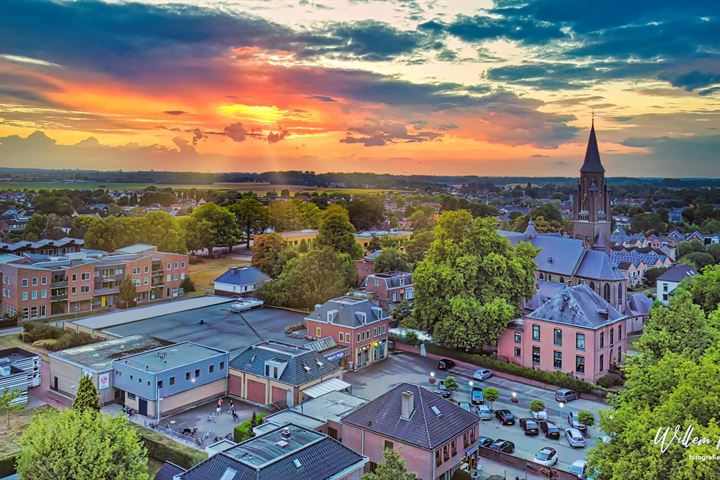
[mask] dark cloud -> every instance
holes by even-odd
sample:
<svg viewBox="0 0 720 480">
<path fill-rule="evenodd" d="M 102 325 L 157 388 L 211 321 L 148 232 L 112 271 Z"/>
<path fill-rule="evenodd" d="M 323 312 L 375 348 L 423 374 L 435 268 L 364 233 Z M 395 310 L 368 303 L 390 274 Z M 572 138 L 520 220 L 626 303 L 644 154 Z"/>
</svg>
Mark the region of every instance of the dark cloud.
<svg viewBox="0 0 720 480">
<path fill-rule="evenodd" d="M 242 142 L 246 140 L 249 132 L 245 129 L 242 123 L 238 122 L 229 125 L 224 128 L 224 134 L 231 139 L 236 142 Z"/>
<path fill-rule="evenodd" d="M 310 95 L 306 95 L 306 98 L 319 101 L 328 103 L 331 102 L 335 102 L 337 101 L 333 98 L 325 95 L 320 95 L 312 94 Z"/>
<path fill-rule="evenodd" d="M 381 146 L 394 143 L 414 143 L 432 141 L 441 138 L 443 134 L 427 131 L 418 131 L 415 133 L 410 133 L 406 125 L 400 123 L 388 122 L 372 122 L 361 126 L 349 128 L 345 137 L 340 140 L 341 143 L 360 143 L 367 147 L 374 146 Z"/>
<path fill-rule="evenodd" d="M 169 115 L 178 116 L 186 114 L 187 112 L 180 110 L 168 110 L 170 111 L 165 111 L 164 113 Z"/>
<path fill-rule="evenodd" d="M 527 44 L 543 44 L 551 40 L 561 38 L 565 36 L 560 25 L 547 22 L 541 22 L 530 16 L 520 15 L 491 16 L 486 14 L 474 15 L 476 16 L 459 15 L 450 23 L 445 26 L 447 32 L 463 40 L 471 42 L 504 38 Z"/>
<path fill-rule="evenodd" d="M 273 144 L 279 142 L 287 137 L 289 134 L 288 130 L 284 129 L 280 129 L 277 133 L 272 131 L 267 135 L 267 141 L 269 144 Z"/>
<path fill-rule="evenodd" d="M 208 138 L 206 134 L 202 132 L 199 128 L 196 128 L 192 130 L 192 146 L 196 146 L 198 142 L 204 139 Z"/>
<path fill-rule="evenodd" d="M 530 156 L 532 157 L 530 158 L 548 158 L 549 156 L 550 155 L 540 154 L 534 154 Z"/>
</svg>

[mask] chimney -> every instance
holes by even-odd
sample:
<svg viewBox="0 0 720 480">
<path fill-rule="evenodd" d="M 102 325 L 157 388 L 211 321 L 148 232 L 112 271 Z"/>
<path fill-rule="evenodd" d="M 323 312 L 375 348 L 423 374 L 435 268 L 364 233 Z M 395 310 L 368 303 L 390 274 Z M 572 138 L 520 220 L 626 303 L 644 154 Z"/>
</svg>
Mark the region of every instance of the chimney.
<svg viewBox="0 0 720 480">
<path fill-rule="evenodd" d="M 286 426 L 282 431 L 281 433 L 281 437 L 285 440 L 289 439 L 291 435 L 291 433 L 289 427 Z"/>
<path fill-rule="evenodd" d="M 414 393 L 410 391 L 403 391 L 401 397 L 401 419 L 405 420 L 409 420 L 412 415 L 414 411 Z"/>
</svg>

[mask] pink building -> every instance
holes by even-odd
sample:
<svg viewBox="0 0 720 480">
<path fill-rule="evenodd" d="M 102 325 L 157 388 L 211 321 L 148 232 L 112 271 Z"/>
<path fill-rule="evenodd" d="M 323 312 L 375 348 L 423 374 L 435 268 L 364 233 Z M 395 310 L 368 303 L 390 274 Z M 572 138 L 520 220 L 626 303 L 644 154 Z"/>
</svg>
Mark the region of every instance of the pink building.
<svg viewBox="0 0 720 480">
<path fill-rule="evenodd" d="M 612 367 L 623 362 L 627 349 L 627 316 L 620 313 L 607 301 L 585 284 L 565 288 L 522 319 L 516 320 L 513 327 L 506 330 L 498 341 L 498 356 L 528 368 L 537 368 L 548 371 L 560 371 L 589 382 L 594 383 Z"/>
<path fill-rule="evenodd" d="M 477 439 L 479 435 L 479 417 L 417 385 L 401 384 L 342 418 L 342 441 L 344 445 L 368 458 L 370 463 L 367 469 L 371 471 L 382 461 L 384 449 L 392 449 L 407 462 L 408 470 L 414 473 L 419 480 L 449 480 L 464 460 L 474 468 L 477 464 Z"/>
<path fill-rule="evenodd" d="M 403 301 L 410 302 L 414 301 L 414 292 L 412 282 L 412 274 L 408 272 L 398 271 L 381 273 L 374 273 L 366 277 L 364 284 L 365 290 L 374 294 L 380 306 L 384 308 L 389 309 Z"/>
</svg>

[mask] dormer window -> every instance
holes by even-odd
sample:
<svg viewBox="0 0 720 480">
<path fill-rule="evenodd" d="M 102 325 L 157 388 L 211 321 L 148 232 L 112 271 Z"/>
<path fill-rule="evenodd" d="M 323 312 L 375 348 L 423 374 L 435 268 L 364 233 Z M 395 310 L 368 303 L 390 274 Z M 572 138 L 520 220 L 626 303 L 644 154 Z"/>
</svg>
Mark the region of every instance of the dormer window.
<svg viewBox="0 0 720 480">
<path fill-rule="evenodd" d="M 547 257 L 547 263 L 549 264 L 553 264 L 554 260 L 552 256 L 548 256 L 550 257 Z"/>
<path fill-rule="evenodd" d="M 367 322 L 367 317 L 365 312 L 356 312 L 358 319 L 362 324 L 366 324 Z"/>
<path fill-rule="evenodd" d="M 326 316 L 327 320 L 327 323 L 332 323 L 336 320 L 338 313 L 338 311 L 336 310 L 332 310 L 328 311 Z"/>
</svg>

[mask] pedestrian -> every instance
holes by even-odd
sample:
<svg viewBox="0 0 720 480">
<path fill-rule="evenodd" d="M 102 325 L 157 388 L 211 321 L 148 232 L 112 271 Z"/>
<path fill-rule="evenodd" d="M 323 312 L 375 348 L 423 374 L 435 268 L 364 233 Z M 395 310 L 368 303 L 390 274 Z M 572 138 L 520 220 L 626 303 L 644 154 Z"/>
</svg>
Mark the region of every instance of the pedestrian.
<svg viewBox="0 0 720 480">
<path fill-rule="evenodd" d="M 235 407 L 233 402 L 232 399 L 229 402 L 228 412 L 232 414 L 235 410 Z"/>
<path fill-rule="evenodd" d="M 237 423 L 239 419 L 238 415 L 237 414 L 233 408 L 232 415 L 233 421 Z"/>
<path fill-rule="evenodd" d="M 216 409 L 216 416 L 219 416 L 221 413 L 221 407 L 218 405 Z"/>
</svg>

